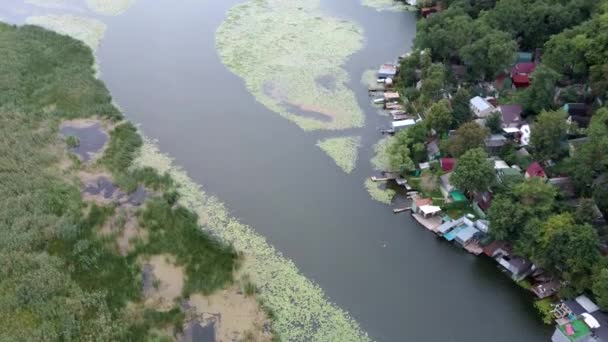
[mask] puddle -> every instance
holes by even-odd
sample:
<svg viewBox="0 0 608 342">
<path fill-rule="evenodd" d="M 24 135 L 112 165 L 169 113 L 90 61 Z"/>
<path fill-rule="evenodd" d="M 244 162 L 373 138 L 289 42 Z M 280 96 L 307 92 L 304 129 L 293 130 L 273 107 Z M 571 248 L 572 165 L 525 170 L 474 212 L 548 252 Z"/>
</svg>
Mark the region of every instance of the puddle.
<svg viewBox="0 0 608 342">
<path fill-rule="evenodd" d="M 187 326 L 184 330 L 184 335 L 181 341 L 184 342 L 216 342 L 216 330 L 214 321 L 208 322 L 204 324 L 196 320 L 192 320 L 194 321 L 189 322 Z"/>
<path fill-rule="evenodd" d="M 72 147 L 69 148 L 70 152 L 76 153 L 83 162 L 88 162 L 103 149 L 108 140 L 108 136 L 104 131 L 100 123 L 98 122 L 84 123 L 86 124 L 66 122 L 60 127 L 60 133 L 66 138 L 73 136 L 78 138 L 79 142 L 78 146 Z"/>
<path fill-rule="evenodd" d="M 107 177 L 103 175 L 96 177 L 90 174 L 81 173 L 80 177 L 84 185 L 82 191 L 86 199 L 92 200 L 98 203 L 106 204 L 114 202 L 121 204 L 128 204 L 134 206 L 141 206 L 147 198 L 148 194 L 144 187 L 140 185 L 138 185 L 135 191 L 130 194 L 128 194 L 122 191 Z"/>
</svg>

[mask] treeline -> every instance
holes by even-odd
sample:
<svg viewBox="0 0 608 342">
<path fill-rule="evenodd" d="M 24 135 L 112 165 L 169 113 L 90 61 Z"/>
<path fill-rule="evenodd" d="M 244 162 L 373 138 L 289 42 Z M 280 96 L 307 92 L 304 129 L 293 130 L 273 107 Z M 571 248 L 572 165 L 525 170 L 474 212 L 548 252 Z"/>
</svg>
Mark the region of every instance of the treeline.
<svg viewBox="0 0 608 342">
<path fill-rule="evenodd" d="M 108 89 L 94 76 L 92 52 L 82 42 L 32 26 L 14 27 L 0 22 L 0 341 L 140 341 L 161 338 L 153 333 L 155 328 L 181 328 L 185 316 L 178 308 L 161 313 L 140 304 L 143 297 L 139 257 L 159 253 L 169 253 L 176 256 L 178 264 L 184 266 L 186 277 L 184 295 L 196 292 L 207 294 L 230 283 L 239 257 L 231 247 L 222 245 L 202 232 L 197 223 L 198 216 L 176 204 L 178 196 L 169 177 L 148 169 L 132 169 L 132 163 L 143 141 L 134 126 L 126 122 L 113 104 Z M 96 232 L 117 210 L 116 206 L 83 202 L 79 181 L 74 176 L 79 167 L 78 161 L 69 170 L 59 166 L 66 146 L 59 137 L 58 128 L 61 120 L 92 117 L 114 122 L 117 126 L 111 133 L 110 143 L 97 167 L 108 169 L 123 188 L 129 191 L 142 184 L 165 195 L 155 197 L 139 214 L 138 222 L 149 231 L 149 242 L 137 244 L 135 250 L 123 257 L 109 240 Z"/>
<path fill-rule="evenodd" d="M 396 86 L 406 99 L 407 112 L 422 114 L 425 119 L 416 130 L 400 131 L 389 149 L 395 164 L 404 172 L 412 171 L 426 157 L 419 146 L 434 133 L 442 155 L 459 158 L 451 180 L 453 184 L 470 195 L 490 189 L 495 197 L 488 215 L 490 222 L 490 234 L 493 238 L 513 242 L 516 252 L 563 280 L 562 296 L 569 297 L 585 292 L 593 294 L 603 308 L 608 309 L 608 261 L 602 253 L 608 244 L 605 223 L 597 223 L 596 205 L 604 215 L 608 214 L 608 109 L 604 108 L 608 88 L 608 2 L 585 0 L 447 0 L 441 2 L 443 10 L 419 20 L 413 53 L 402 60 Z M 498 182 L 484 143 L 490 133 L 502 133 L 500 115 L 490 115 L 481 126 L 475 121 L 468 104 L 471 97 L 485 93 L 484 85 L 491 84 L 501 75 L 508 75 L 518 56 L 517 51 L 531 52 L 535 57 L 536 69 L 532 74 L 530 87 L 516 90 L 510 88 L 499 91 L 499 104 L 521 103 L 527 121 L 533 125 L 528 157 L 515 153 L 519 146 L 509 143 L 494 155 L 510 163 L 527 166 L 534 160 L 539 161 L 547 173 L 556 177 L 567 176 L 573 180 L 576 206 L 552 185 L 540 178 L 517 177 Z M 568 121 L 568 115 L 560 108 L 567 102 L 584 102 L 590 109 L 592 117 L 587 127 Z M 569 148 L 568 139 L 582 138 L 575 148 Z M 436 5 L 437 1 L 423 1 L 422 6 Z"/>
</svg>

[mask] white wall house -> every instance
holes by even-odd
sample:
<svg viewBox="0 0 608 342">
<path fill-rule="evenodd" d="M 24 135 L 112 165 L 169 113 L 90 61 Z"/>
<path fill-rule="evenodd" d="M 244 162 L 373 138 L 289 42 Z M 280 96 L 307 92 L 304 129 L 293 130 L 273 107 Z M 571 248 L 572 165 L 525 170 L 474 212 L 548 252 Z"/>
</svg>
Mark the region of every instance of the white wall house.
<svg viewBox="0 0 608 342">
<path fill-rule="evenodd" d="M 484 99 L 478 96 L 476 96 L 470 100 L 470 106 L 471 110 L 476 117 L 481 118 L 485 118 L 493 112 L 497 109 L 490 103 Z"/>
</svg>

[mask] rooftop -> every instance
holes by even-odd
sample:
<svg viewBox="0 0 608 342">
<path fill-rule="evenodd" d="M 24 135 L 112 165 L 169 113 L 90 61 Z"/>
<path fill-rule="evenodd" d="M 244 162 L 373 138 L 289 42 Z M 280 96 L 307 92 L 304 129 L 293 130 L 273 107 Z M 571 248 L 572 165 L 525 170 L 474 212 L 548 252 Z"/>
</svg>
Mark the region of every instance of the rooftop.
<svg viewBox="0 0 608 342">
<path fill-rule="evenodd" d="M 484 111 L 489 109 L 493 107 L 489 102 L 482 98 L 478 96 L 476 96 L 470 100 L 470 105 L 474 107 L 478 110 L 480 111 Z"/>
<path fill-rule="evenodd" d="M 572 341 L 578 341 L 579 339 L 588 335 L 592 332 L 586 324 L 582 320 L 578 319 L 572 322 L 559 326 L 560 331 Z M 572 327 L 572 331 L 568 332 L 568 326 Z"/>
</svg>

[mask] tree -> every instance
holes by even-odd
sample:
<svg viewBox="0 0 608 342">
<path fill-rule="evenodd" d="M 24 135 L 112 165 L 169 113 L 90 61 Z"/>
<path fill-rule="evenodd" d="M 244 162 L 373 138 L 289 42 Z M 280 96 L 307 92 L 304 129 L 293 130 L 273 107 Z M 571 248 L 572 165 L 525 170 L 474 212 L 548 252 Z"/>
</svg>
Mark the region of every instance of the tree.
<svg viewBox="0 0 608 342">
<path fill-rule="evenodd" d="M 411 158 L 411 152 L 409 147 L 412 139 L 408 136 L 407 131 L 403 130 L 397 133 L 391 143 L 387 148 L 387 152 L 389 155 L 389 165 L 392 170 L 397 170 L 400 172 L 412 171 L 415 167 L 413 160 Z"/>
<path fill-rule="evenodd" d="M 472 114 L 469 102 L 471 98 L 471 93 L 465 88 L 460 88 L 453 97 L 451 102 L 455 124 L 455 125 L 459 126 L 466 122 L 472 121 Z"/>
<path fill-rule="evenodd" d="M 517 240 L 520 231 L 526 223 L 526 214 L 522 207 L 522 205 L 514 200 L 511 196 L 504 194 L 498 194 L 493 200 L 488 215 L 489 221 L 491 222 L 489 232 L 492 237 L 498 240 L 506 240 L 513 241 Z"/>
<path fill-rule="evenodd" d="M 482 37 L 469 44 L 462 46 L 459 52 L 461 57 L 467 66 L 471 74 L 481 79 L 490 80 L 494 78 L 507 67 L 513 63 L 516 57 L 517 45 L 507 33 L 494 30 L 490 30 L 482 33 L 477 33 Z"/>
<path fill-rule="evenodd" d="M 454 156 L 459 156 L 465 153 L 466 151 L 484 146 L 484 142 L 489 133 L 488 129 L 482 127 L 475 122 L 467 122 L 461 126 L 456 130 L 455 135 L 451 138 L 450 151 Z"/>
<path fill-rule="evenodd" d="M 567 130 L 566 113 L 561 110 L 556 111 L 543 111 L 536 119 L 536 121 L 531 133 L 531 138 L 530 143 L 534 148 L 537 156 L 543 160 L 547 160 L 557 158 L 562 150 L 561 143 L 566 136 Z"/>
<path fill-rule="evenodd" d="M 522 103 L 525 110 L 530 113 L 537 113 L 543 110 L 551 110 L 554 106 L 554 98 L 556 83 L 562 76 L 554 70 L 542 64 L 532 73 L 532 81 L 530 86 L 526 88 L 522 96 Z"/>
<path fill-rule="evenodd" d="M 426 120 L 428 127 L 434 130 L 439 133 L 444 133 L 448 131 L 452 124 L 453 118 L 450 107 L 448 101 L 445 99 L 435 103 L 430 107 L 428 112 L 426 116 Z"/>
<path fill-rule="evenodd" d="M 594 277 L 593 281 L 592 290 L 596 300 L 597 304 L 604 310 L 608 310 L 608 268 L 601 268 Z"/>
<path fill-rule="evenodd" d="M 453 56 L 456 56 L 459 48 L 464 45 L 468 44 L 473 30 L 473 19 L 460 8 L 450 7 L 449 8 L 426 19 L 418 21 L 417 26 L 417 32 L 414 44 L 416 48 L 423 49 L 429 49 L 432 53 L 433 60 L 446 60 Z"/>
<path fill-rule="evenodd" d="M 440 63 L 432 63 L 429 67 L 424 69 L 422 75 L 422 84 L 420 89 L 421 101 L 425 104 L 429 104 L 441 98 L 446 85 L 447 77 L 447 71 L 445 65 Z"/>
<path fill-rule="evenodd" d="M 485 123 L 486 127 L 490 130 L 491 133 L 500 133 L 502 130 L 502 116 L 500 112 L 492 112 L 487 118 Z"/>
<path fill-rule="evenodd" d="M 560 272 L 563 278 L 568 281 L 574 293 L 579 293 L 591 287 L 591 276 L 594 266 L 600 257 L 598 248 L 599 244 L 599 239 L 595 230 L 589 224 L 577 225 L 574 219 L 569 213 L 550 216 L 540 227 L 540 247 L 534 255 L 533 260 L 546 268 Z"/>
<path fill-rule="evenodd" d="M 513 193 L 518 199 L 523 208 L 528 212 L 530 217 L 535 217 L 542 218 L 552 212 L 555 202 L 555 198 L 557 194 L 557 190 L 551 184 L 547 184 L 542 178 L 536 177 L 532 177 L 516 185 L 513 189 Z"/>
<path fill-rule="evenodd" d="M 487 190 L 495 178 L 495 172 L 492 164 L 488 161 L 488 157 L 485 151 L 480 148 L 475 148 L 464 153 L 458 161 L 451 177 L 451 182 L 459 189 L 467 192 L 482 191 Z"/>
</svg>

